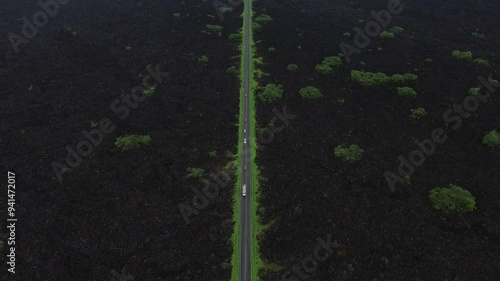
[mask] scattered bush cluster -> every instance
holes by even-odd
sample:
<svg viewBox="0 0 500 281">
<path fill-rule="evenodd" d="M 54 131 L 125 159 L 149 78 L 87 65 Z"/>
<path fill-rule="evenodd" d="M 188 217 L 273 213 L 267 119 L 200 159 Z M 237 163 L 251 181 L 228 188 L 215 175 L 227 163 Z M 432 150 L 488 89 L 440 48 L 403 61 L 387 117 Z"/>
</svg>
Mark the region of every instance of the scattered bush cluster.
<svg viewBox="0 0 500 281">
<path fill-rule="evenodd" d="M 375 86 L 387 84 L 391 82 L 398 84 L 403 84 L 410 81 L 414 81 L 418 79 L 417 75 L 410 73 L 400 74 L 396 74 L 389 76 L 381 72 L 375 72 L 377 73 L 353 70 L 351 72 L 351 79 L 359 83 L 364 86 Z"/>
<path fill-rule="evenodd" d="M 291 72 L 296 72 L 298 70 L 298 66 L 295 64 L 290 64 L 287 66 L 287 70 L 289 70 Z"/>
<path fill-rule="evenodd" d="M 342 60 L 340 56 L 331 56 L 329 57 L 325 57 L 321 64 L 316 65 L 315 70 L 319 73 L 324 74 L 328 74 L 332 72 L 333 71 L 333 67 L 337 67 L 342 65 Z"/>
<path fill-rule="evenodd" d="M 318 99 L 322 97 L 324 97 L 323 96 L 319 89 L 311 86 L 309 86 L 299 90 L 299 93 L 302 97 L 310 99 Z"/>
<path fill-rule="evenodd" d="M 419 119 L 427 114 L 426 110 L 423 108 L 418 108 L 414 109 L 410 109 L 410 118 L 415 119 Z"/>
<path fill-rule="evenodd" d="M 459 59 L 468 61 L 472 61 L 473 57 L 472 54 L 473 53 L 469 51 L 465 51 L 453 50 L 451 54 L 452 57 Z"/>
<path fill-rule="evenodd" d="M 416 91 L 412 88 L 408 87 L 397 87 L 397 94 L 400 96 L 409 97 L 409 96 L 413 97 L 417 95 Z"/>
<path fill-rule="evenodd" d="M 458 186 L 451 184 L 447 187 L 437 187 L 431 190 L 430 191 L 429 197 L 435 209 L 440 210 L 446 213 L 461 213 L 470 212 L 474 211 L 476 203 L 476 199 L 469 191 L 465 190 Z"/>
<path fill-rule="evenodd" d="M 283 89 L 282 85 L 278 85 L 269 83 L 271 84 L 267 84 L 264 90 L 264 91 L 259 94 L 259 98 L 264 102 L 272 102 L 277 101 L 281 99 L 283 94 Z"/>
<path fill-rule="evenodd" d="M 239 75 L 239 72 L 237 68 L 235 67 L 237 66 L 233 66 L 229 67 L 226 71 L 226 73 L 235 75 Z"/>
<path fill-rule="evenodd" d="M 126 135 L 121 137 L 117 137 L 115 143 L 114 143 L 117 148 L 121 149 L 121 151 L 126 151 L 137 148 L 141 147 L 143 145 L 149 145 L 151 140 L 151 139 L 150 135 Z"/>
<path fill-rule="evenodd" d="M 262 23 L 269 22 L 273 20 L 270 16 L 265 14 L 263 14 L 259 15 L 259 16 L 255 18 L 255 22 Z"/>
<path fill-rule="evenodd" d="M 494 131 L 490 131 L 487 135 L 484 136 L 482 143 L 488 146 L 488 147 L 495 148 L 500 147 L 500 133 L 495 130 L 492 130 Z"/>
<path fill-rule="evenodd" d="M 202 177 L 204 173 L 204 169 L 198 168 L 194 168 L 191 167 L 187 168 L 187 170 L 188 174 L 185 176 L 188 178 L 197 178 Z"/>
<path fill-rule="evenodd" d="M 360 160 L 364 151 L 364 150 L 359 147 L 359 146 L 355 144 L 352 144 L 347 148 L 342 145 L 335 147 L 334 152 L 335 157 L 342 159 L 344 161 L 352 163 L 356 162 Z"/>
</svg>

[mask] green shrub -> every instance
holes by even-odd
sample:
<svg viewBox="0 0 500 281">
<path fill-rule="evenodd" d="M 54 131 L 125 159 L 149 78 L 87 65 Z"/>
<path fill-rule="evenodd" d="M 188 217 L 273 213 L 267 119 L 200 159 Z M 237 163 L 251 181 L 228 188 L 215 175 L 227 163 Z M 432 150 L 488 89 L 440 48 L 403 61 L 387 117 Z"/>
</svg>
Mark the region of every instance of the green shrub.
<svg viewBox="0 0 500 281">
<path fill-rule="evenodd" d="M 386 31 L 382 31 L 380 34 L 380 37 L 384 39 L 390 39 L 395 37 L 395 34 L 391 32 Z"/>
<path fill-rule="evenodd" d="M 194 168 L 191 167 L 187 168 L 187 173 L 186 178 L 197 178 L 202 177 L 204 173 L 204 169 L 198 168 Z"/>
<path fill-rule="evenodd" d="M 91 123 L 90 128 L 97 128 L 98 126 L 98 122 L 96 122 L 91 120 Z"/>
<path fill-rule="evenodd" d="M 199 62 L 208 63 L 209 60 L 207 56 L 205 55 L 201 56 L 198 60 Z"/>
<path fill-rule="evenodd" d="M 230 12 L 234 10 L 234 8 L 226 6 L 222 6 L 218 8 L 219 10 L 222 14 Z"/>
<path fill-rule="evenodd" d="M 395 34 L 397 35 L 403 32 L 404 30 L 405 29 L 399 26 L 394 26 L 396 27 L 391 27 L 393 28 L 389 29 L 390 32 Z"/>
<path fill-rule="evenodd" d="M 473 87 L 468 90 L 468 94 L 473 95 L 471 96 L 476 96 L 478 93 L 479 95 L 480 89 L 479 87 Z"/>
<path fill-rule="evenodd" d="M 322 64 L 318 64 L 320 65 L 316 65 L 315 68 L 316 72 L 317 72 L 321 74 L 328 74 L 332 72 L 333 70 L 331 66 Z"/>
<path fill-rule="evenodd" d="M 340 98 L 342 99 L 338 99 L 337 102 L 341 105 L 343 105 L 345 102 L 346 101 L 345 98 Z"/>
<path fill-rule="evenodd" d="M 391 76 L 391 81 L 397 84 L 401 84 L 400 85 L 404 84 L 409 81 L 414 81 L 418 79 L 418 76 L 414 74 L 410 73 L 407 73 L 403 74 L 395 74 Z"/>
<path fill-rule="evenodd" d="M 240 33 L 233 33 L 229 35 L 229 39 L 232 40 L 237 41 L 241 41 L 242 37 L 242 34 Z"/>
<path fill-rule="evenodd" d="M 133 48 L 130 46 L 126 46 L 125 49 L 126 51 L 131 52 L 133 51 Z"/>
<path fill-rule="evenodd" d="M 151 140 L 151 139 L 150 135 L 126 135 L 121 137 L 117 137 L 115 143 L 114 143 L 117 148 L 121 149 L 121 151 L 126 151 L 137 148 L 141 147 L 143 145 L 149 145 Z"/>
<path fill-rule="evenodd" d="M 223 27 L 219 25 L 214 25 L 208 24 L 207 23 L 206 28 L 209 30 L 213 32 L 221 32 L 223 29 Z"/>
<path fill-rule="evenodd" d="M 273 20 L 270 16 L 265 14 L 263 14 L 259 15 L 259 16 L 255 18 L 255 21 L 259 23 L 263 23 L 268 22 Z"/>
<path fill-rule="evenodd" d="M 325 74 L 331 73 L 333 71 L 333 67 L 337 67 L 343 65 L 342 60 L 340 56 L 330 56 L 324 58 L 321 64 L 316 65 L 315 69 L 318 73 Z"/>
<path fill-rule="evenodd" d="M 274 53 L 276 50 L 274 47 L 270 47 L 269 49 L 268 47 L 268 52 Z"/>
<path fill-rule="evenodd" d="M 426 58 L 424 61 L 424 62 L 429 63 L 433 62 L 433 59 L 431 58 Z"/>
<path fill-rule="evenodd" d="M 237 66 L 233 66 L 229 67 L 226 71 L 226 73 L 235 75 L 239 75 L 239 70 L 235 67 Z"/>
<path fill-rule="evenodd" d="M 287 66 L 287 70 L 289 70 L 291 72 L 296 72 L 298 70 L 298 66 L 295 64 L 290 64 Z"/>
<path fill-rule="evenodd" d="M 411 96 L 413 97 L 417 95 L 416 91 L 412 88 L 408 87 L 397 87 L 397 93 L 399 96 L 403 96 L 406 97 Z"/>
<path fill-rule="evenodd" d="M 364 151 L 364 150 L 359 147 L 359 146 L 355 144 L 352 144 L 347 148 L 342 145 L 335 147 L 334 152 L 335 157 L 342 159 L 344 161 L 352 163 L 356 162 L 360 160 Z"/>
<path fill-rule="evenodd" d="M 496 130 L 492 130 L 494 131 L 490 131 L 487 135 L 486 134 L 481 142 L 489 147 L 494 148 L 500 147 L 500 132 L 499 134 Z"/>
<path fill-rule="evenodd" d="M 353 70 L 351 72 L 351 78 L 352 80 L 357 82 L 364 86 L 373 86 L 386 84 L 390 82 L 391 82 L 391 77 L 390 77 L 383 73 L 379 72 L 375 73 Z"/>
<path fill-rule="evenodd" d="M 418 108 L 414 109 L 410 109 L 410 118 L 415 119 L 419 119 L 427 114 L 426 110 L 423 108 Z"/>
<path fill-rule="evenodd" d="M 351 33 L 349 32 L 344 32 L 343 35 L 345 37 L 351 37 Z"/>
<path fill-rule="evenodd" d="M 473 32 L 471 35 L 474 37 L 482 39 L 484 39 L 487 37 L 482 33 Z"/>
<path fill-rule="evenodd" d="M 453 50 L 451 56 L 455 58 L 463 60 L 470 61 L 473 59 L 472 52 L 468 51 L 465 51 Z"/>
<path fill-rule="evenodd" d="M 267 84 L 264 90 L 264 91 L 259 94 L 259 98 L 264 102 L 272 102 L 280 100 L 282 97 L 283 92 L 283 88 L 282 85 L 278 85 L 269 83 L 271 84 Z"/>
<path fill-rule="evenodd" d="M 259 23 L 254 21 L 252 27 L 253 25 L 253 29 L 256 30 L 260 29 L 262 27 Z"/>
<path fill-rule="evenodd" d="M 470 212 L 474 211 L 476 203 L 476 199 L 469 191 L 465 190 L 458 186 L 451 184 L 447 187 L 437 187 L 431 190 L 430 191 L 429 197 L 435 209 L 440 210 L 446 213 L 461 213 Z"/>
<path fill-rule="evenodd" d="M 212 158 L 216 156 L 217 155 L 217 151 L 215 150 L 211 150 L 213 151 L 209 151 L 208 154 L 210 158 Z"/>
<path fill-rule="evenodd" d="M 488 67 L 489 66 L 489 62 L 490 61 L 479 58 L 477 58 L 473 60 L 473 62 L 480 66 L 484 67 Z"/>
<path fill-rule="evenodd" d="M 300 96 L 310 99 L 318 99 L 322 97 L 324 97 L 323 96 L 319 89 L 311 86 L 310 86 L 300 89 L 299 92 Z"/>
<path fill-rule="evenodd" d="M 181 14 L 179 13 L 173 13 L 173 15 L 175 18 L 179 18 Z"/>
<path fill-rule="evenodd" d="M 154 87 L 150 87 L 152 88 L 146 89 L 144 90 L 144 94 L 149 97 L 153 96 L 155 94 L 156 88 Z"/>
</svg>

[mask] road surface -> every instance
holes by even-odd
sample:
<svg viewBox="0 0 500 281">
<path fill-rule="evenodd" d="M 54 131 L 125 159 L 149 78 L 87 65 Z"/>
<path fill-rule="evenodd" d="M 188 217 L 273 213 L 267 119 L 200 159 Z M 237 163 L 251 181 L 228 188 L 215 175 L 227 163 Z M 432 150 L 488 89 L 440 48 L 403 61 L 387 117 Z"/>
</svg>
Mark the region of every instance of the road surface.
<svg viewBox="0 0 500 281">
<path fill-rule="evenodd" d="M 250 149 L 252 140 L 250 137 L 250 101 L 251 83 L 250 79 L 251 63 L 251 42 L 250 38 L 251 18 L 250 10 L 251 0 L 244 0 L 245 26 L 243 42 L 244 50 L 244 79 L 243 77 L 244 97 L 243 107 L 244 123 L 243 128 L 239 128 L 244 130 L 243 137 L 246 138 L 246 143 L 243 143 L 241 170 L 242 174 L 242 184 L 246 184 L 246 196 L 243 197 L 240 190 L 241 202 L 241 209 L 240 256 L 240 277 L 239 281 L 251 281 L 251 268 L 252 264 L 251 259 L 251 251 L 252 247 L 251 234 L 251 187 L 252 189 L 251 174 L 252 171 Z M 242 168 L 246 165 L 246 171 Z"/>
</svg>

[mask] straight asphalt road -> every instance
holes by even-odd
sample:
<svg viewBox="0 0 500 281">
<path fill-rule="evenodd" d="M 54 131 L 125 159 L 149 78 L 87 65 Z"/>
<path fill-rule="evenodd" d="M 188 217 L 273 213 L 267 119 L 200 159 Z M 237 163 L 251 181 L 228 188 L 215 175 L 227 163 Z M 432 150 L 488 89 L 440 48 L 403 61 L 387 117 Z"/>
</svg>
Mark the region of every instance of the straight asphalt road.
<svg viewBox="0 0 500 281">
<path fill-rule="evenodd" d="M 240 256 L 240 281 L 250 281 L 252 276 L 251 271 L 252 266 L 251 257 L 252 242 L 251 235 L 251 190 L 252 186 L 251 177 L 251 142 L 253 141 L 250 137 L 250 132 L 251 128 L 250 123 L 250 114 L 251 72 L 251 42 L 250 38 L 251 20 L 251 15 L 250 10 L 251 0 L 244 0 L 245 26 L 243 42 L 244 48 L 244 92 L 243 113 L 244 117 L 243 134 L 244 140 L 238 140 L 243 142 L 243 154 L 241 166 L 242 176 L 242 184 L 246 186 L 246 197 L 240 191 L 241 201 L 241 209 Z M 246 166 L 246 169 L 242 168 Z"/>
</svg>

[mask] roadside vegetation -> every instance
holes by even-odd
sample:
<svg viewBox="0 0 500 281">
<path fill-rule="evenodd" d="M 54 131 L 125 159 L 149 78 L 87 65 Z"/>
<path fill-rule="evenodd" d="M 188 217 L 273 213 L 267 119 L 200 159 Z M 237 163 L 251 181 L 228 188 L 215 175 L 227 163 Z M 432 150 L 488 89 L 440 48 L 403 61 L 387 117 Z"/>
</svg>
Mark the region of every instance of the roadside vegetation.
<svg viewBox="0 0 500 281">
<path fill-rule="evenodd" d="M 443 212 L 448 213 L 460 213 L 473 212 L 476 207 L 476 200 L 474 196 L 468 191 L 456 185 L 451 184 L 447 187 L 438 187 L 430 190 L 429 198 L 432 203 L 434 208 Z"/>
</svg>

